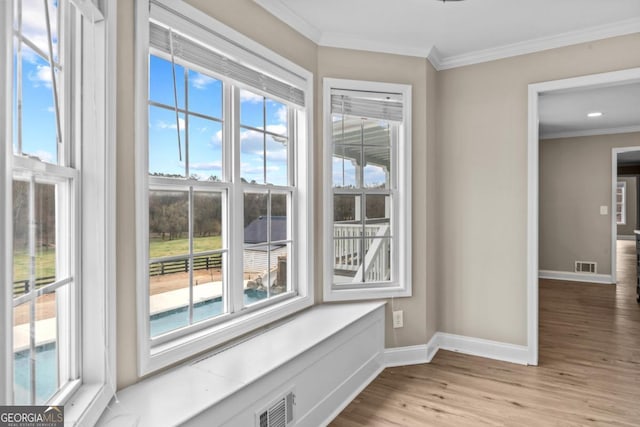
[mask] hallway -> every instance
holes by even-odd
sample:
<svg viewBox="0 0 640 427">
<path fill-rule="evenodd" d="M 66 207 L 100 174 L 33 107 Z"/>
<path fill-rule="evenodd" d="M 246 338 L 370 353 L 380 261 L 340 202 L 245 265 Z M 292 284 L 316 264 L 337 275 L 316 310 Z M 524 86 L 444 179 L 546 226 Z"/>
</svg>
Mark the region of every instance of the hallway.
<svg viewBox="0 0 640 427">
<path fill-rule="evenodd" d="M 538 367 L 527 367 L 444 351 L 440 351 L 430 364 L 387 369 L 350 404 L 332 424 L 337 427 L 360 426 L 458 426 L 468 425 L 547 426 L 553 425 L 572 426 L 595 425 L 637 426 L 640 420 L 640 308 L 635 299 L 635 241 L 618 241 L 618 286 L 547 280 L 540 280 L 540 354 Z"/>
</svg>

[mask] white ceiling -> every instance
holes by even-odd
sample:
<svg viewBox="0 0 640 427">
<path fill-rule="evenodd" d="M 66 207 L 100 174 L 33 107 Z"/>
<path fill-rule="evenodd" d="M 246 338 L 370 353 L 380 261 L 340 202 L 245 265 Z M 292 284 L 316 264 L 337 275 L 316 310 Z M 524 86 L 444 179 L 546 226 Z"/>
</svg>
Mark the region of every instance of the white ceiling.
<svg viewBox="0 0 640 427">
<path fill-rule="evenodd" d="M 444 2 L 437 0 L 253 0 L 268 11 L 320 45 L 395 53 L 429 58 L 438 69 L 443 69 L 619 35 L 640 32 L 640 0 L 472 0 Z"/>
<path fill-rule="evenodd" d="M 540 94 L 539 101 L 540 136 L 543 139 L 589 135 L 634 132 L 640 131 L 640 81 L 621 85 L 602 87 L 583 88 L 575 90 L 557 91 Z M 601 117 L 592 118 L 586 117 L 589 112 L 603 112 Z"/>
</svg>

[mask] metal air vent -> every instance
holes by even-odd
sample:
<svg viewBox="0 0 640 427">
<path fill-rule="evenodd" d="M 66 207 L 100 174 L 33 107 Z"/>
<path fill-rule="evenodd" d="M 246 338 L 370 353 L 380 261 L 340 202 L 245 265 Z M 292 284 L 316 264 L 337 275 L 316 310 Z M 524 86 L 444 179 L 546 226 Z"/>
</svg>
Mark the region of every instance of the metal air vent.
<svg viewBox="0 0 640 427">
<path fill-rule="evenodd" d="M 579 273 L 583 273 L 596 274 L 597 272 L 597 263 L 595 262 L 577 261 L 575 261 L 575 272 Z"/>
<path fill-rule="evenodd" d="M 271 404 L 268 408 L 261 411 L 256 414 L 256 427 L 286 427 L 292 425 L 294 418 L 293 408 L 295 404 L 295 396 L 293 392 L 289 392 Z"/>
</svg>

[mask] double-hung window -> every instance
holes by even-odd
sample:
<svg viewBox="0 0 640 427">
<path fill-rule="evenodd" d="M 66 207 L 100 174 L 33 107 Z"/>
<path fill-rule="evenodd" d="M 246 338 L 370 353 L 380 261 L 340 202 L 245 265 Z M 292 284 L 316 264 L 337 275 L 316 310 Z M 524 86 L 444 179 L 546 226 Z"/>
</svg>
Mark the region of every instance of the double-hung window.
<svg viewBox="0 0 640 427">
<path fill-rule="evenodd" d="M 313 303 L 313 283 L 310 262 L 311 187 L 310 134 L 312 75 L 306 71 L 240 35 L 188 5 L 153 0 L 142 7 L 138 24 L 138 101 L 139 125 L 137 138 L 138 170 L 139 283 L 140 373 L 146 373 L 260 327 Z"/>
<path fill-rule="evenodd" d="M 0 404 L 67 406 L 66 419 L 71 422 L 95 422 L 111 395 L 113 363 L 112 296 L 113 229 L 108 218 L 114 214 L 107 199 L 112 186 L 113 149 L 106 143 L 113 135 L 104 125 L 111 116 L 106 94 L 113 81 L 107 81 L 107 51 L 114 48 L 108 38 L 114 27 L 114 7 L 106 5 L 101 9 L 92 3 L 63 0 L 14 0 L 0 3 L 2 59 L 0 121 L 2 129 L 0 171 L 0 254 L 2 295 L 0 361 L 3 383 L 0 392 Z"/>
<path fill-rule="evenodd" d="M 411 154 L 410 122 L 411 112 L 411 87 L 404 85 L 324 78 L 324 131 L 325 197 L 324 201 L 325 239 L 325 273 L 324 300 L 362 299 L 411 295 Z"/>
</svg>

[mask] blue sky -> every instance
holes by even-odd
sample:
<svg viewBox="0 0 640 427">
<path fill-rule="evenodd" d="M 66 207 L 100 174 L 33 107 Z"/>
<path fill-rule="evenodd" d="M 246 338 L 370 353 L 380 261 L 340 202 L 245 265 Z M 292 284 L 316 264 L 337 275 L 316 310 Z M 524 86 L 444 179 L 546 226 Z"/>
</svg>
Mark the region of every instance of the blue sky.
<svg viewBox="0 0 640 427">
<path fill-rule="evenodd" d="M 150 105 L 149 110 L 149 173 L 185 174 L 185 160 L 189 158 L 190 174 L 197 174 L 202 180 L 211 176 L 222 177 L 222 146 L 223 124 L 218 121 L 190 115 L 186 129 L 186 116 L 180 112 L 177 125 L 175 111 Z M 266 155 L 266 181 L 278 185 L 287 185 L 287 108 L 284 104 L 266 99 L 266 125 L 263 116 L 264 100 L 262 96 L 243 90 L 241 94 L 240 119 L 241 176 L 248 181 L 264 182 L 265 167 L 264 160 Z M 188 94 L 189 111 L 205 115 L 218 120 L 222 120 L 222 81 L 189 69 L 185 91 L 184 66 L 175 65 L 179 108 L 184 108 Z M 174 107 L 173 79 L 170 61 L 151 55 L 150 64 L 150 81 L 149 94 L 150 100 Z M 268 130 L 283 137 L 266 136 L 266 152 L 263 133 L 246 127 Z M 180 131 L 182 161 L 179 157 L 177 131 L 179 125 Z M 187 129 L 189 133 L 189 152 L 185 153 L 185 143 Z"/>
<path fill-rule="evenodd" d="M 174 110 L 149 106 L 149 172 L 185 175 L 185 161 L 189 158 L 190 174 L 205 179 L 211 176 L 222 177 L 222 146 L 223 124 L 218 121 L 190 115 L 187 128 L 184 112 L 179 114 L 181 152 L 179 157 L 176 118 Z M 248 181 L 263 183 L 265 174 L 267 182 L 279 185 L 287 185 L 287 107 L 283 104 L 242 89 L 240 111 L 241 121 L 240 140 L 241 162 L 241 176 Z M 55 113 L 51 80 L 51 69 L 48 61 L 23 44 L 22 49 L 22 152 L 39 158 L 44 161 L 55 163 L 57 155 Z M 222 120 L 222 81 L 189 69 L 185 88 L 184 67 L 176 65 L 178 107 L 184 109 L 188 93 L 188 110 Z M 22 0 L 22 33 L 45 53 L 48 49 L 44 10 L 42 0 Z M 151 100 L 172 107 L 174 103 L 173 82 L 170 62 L 151 55 L 149 95 Z M 355 169 L 350 162 L 334 156 L 334 186 L 350 186 L 355 184 Z M 369 164 L 367 184 L 384 182 L 384 171 Z M 57 60 L 56 1 L 51 1 L 50 6 L 54 53 Z M 17 152 L 18 129 L 16 103 L 14 97 L 14 146 Z M 263 133 L 249 128 L 266 129 L 282 137 L 267 135 L 265 144 Z M 189 134 L 189 149 L 187 154 L 185 141 L 187 129 Z M 17 88 L 18 76 L 14 74 L 14 88 Z M 266 107 L 266 124 L 263 115 L 263 102 Z M 17 71 L 17 55 L 14 55 L 14 66 Z M 342 172 L 343 161 L 345 168 L 344 182 Z"/>
<path fill-rule="evenodd" d="M 27 46 L 22 44 L 22 127 L 22 151 L 27 154 L 36 156 L 42 160 L 55 163 L 57 155 L 56 138 L 56 130 L 51 71 L 49 62 L 37 54 Z M 45 23 L 45 13 L 42 0 L 22 0 L 22 29 L 25 36 L 44 52 L 48 52 L 48 40 Z M 57 13 L 57 2 L 50 2 L 49 6 L 53 43 L 54 58 L 57 58 L 57 27 L 55 17 Z M 18 129 L 16 103 L 18 74 L 14 71 L 14 151 L 17 151 Z M 17 55 L 14 53 L 14 70 L 17 70 Z M 14 52 L 17 52 L 17 43 L 14 39 Z"/>
</svg>

